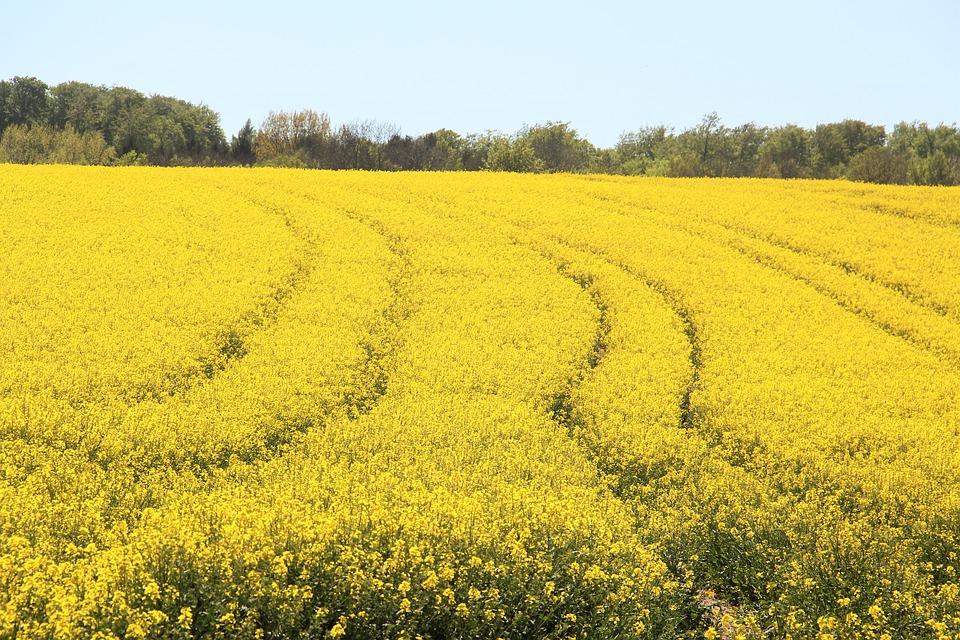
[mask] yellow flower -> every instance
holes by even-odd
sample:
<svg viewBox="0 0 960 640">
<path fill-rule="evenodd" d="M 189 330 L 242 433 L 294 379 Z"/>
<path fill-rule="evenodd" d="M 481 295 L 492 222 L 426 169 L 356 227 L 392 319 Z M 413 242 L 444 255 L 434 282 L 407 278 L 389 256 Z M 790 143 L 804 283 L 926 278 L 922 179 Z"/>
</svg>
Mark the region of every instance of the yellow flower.
<svg viewBox="0 0 960 640">
<path fill-rule="evenodd" d="M 427 578 L 421 583 L 422 587 L 427 590 L 431 590 L 439 584 L 439 580 L 437 575 L 435 572 L 431 571 Z"/>
<path fill-rule="evenodd" d="M 178 625 L 181 629 L 188 630 L 191 628 L 193 619 L 192 609 L 189 607 L 182 607 L 177 620 Z"/>
</svg>

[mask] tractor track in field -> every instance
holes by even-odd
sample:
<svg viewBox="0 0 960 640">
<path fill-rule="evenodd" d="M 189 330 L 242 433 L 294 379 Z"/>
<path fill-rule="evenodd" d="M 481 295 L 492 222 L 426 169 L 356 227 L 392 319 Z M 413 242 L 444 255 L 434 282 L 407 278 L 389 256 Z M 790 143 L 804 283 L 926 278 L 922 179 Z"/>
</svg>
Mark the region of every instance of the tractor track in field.
<svg viewBox="0 0 960 640">
<path fill-rule="evenodd" d="M 695 394 L 700 385 L 700 372 L 703 365 L 702 347 L 694 315 L 687 307 L 679 293 L 673 291 L 664 283 L 653 280 L 629 265 L 614 259 L 597 247 L 577 244 L 558 236 L 550 236 L 548 240 L 574 251 L 584 253 L 617 269 L 657 294 L 672 312 L 679 322 L 689 345 L 690 377 L 681 394 L 677 427 L 689 431 L 701 431 L 703 414 L 695 402 Z M 562 276 L 571 279 L 590 295 L 599 312 L 598 325 L 593 349 L 577 378 L 565 389 L 558 392 L 552 400 L 550 414 L 572 434 L 576 426 L 572 422 L 575 411 L 572 398 L 576 386 L 583 381 L 590 371 L 601 365 L 608 349 L 608 336 L 611 329 L 607 315 L 607 303 L 599 293 L 590 291 L 592 274 L 588 277 L 579 277 L 569 272 L 562 260 L 538 247 L 534 241 L 522 240 L 517 236 L 528 235 L 531 231 L 521 223 L 494 213 L 493 217 L 513 228 L 513 243 L 526 246 L 552 264 Z M 599 452 L 591 451 L 590 455 L 598 462 Z M 623 478 L 623 483 L 632 484 L 631 480 Z"/>
<path fill-rule="evenodd" d="M 609 342 L 610 326 L 607 311 L 607 303 L 599 292 L 591 289 L 593 274 L 582 275 L 571 272 L 569 263 L 553 255 L 548 251 L 513 237 L 512 242 L 535 253 L 551 264 L 561 276 L 574 282 L 586 293 L 590 296 L 592 303 L 598 310 L 597 326 L 591 350 L 573 378 L 565 388 L 556 392 L 550 399 L 549 412 L 552 418 L 567 429 L 569 436 L 574 433 L 574 415 L 573 394 L 576 389 L 590 373 L 600 365 L 606 355 Z"/>
<path fill-rule="evenodd" d="M 396 259 L 399 267 L 386 281 L 391 291 L 390 301 L 377 313 L 370 331 L 360 344 L 366 355 L 359 368 L 366 382 L 357 389 L 346 393 L 343 401 L 350 409 L 350 419 L 355 420 L 372 411 L 382 398 L 388 393 L 389 385 L 388 367 L 384 366 L 400 346 L 400 328 L 414 311 L 410 306 L 402 285 L 411 270 L 411 260 L 401 238 L 390 233 L 384 226 L 360 211 L 341 207 L 336 208 L 337 214 L 364 226 L 382 238 L 387 249 Z M 309 201 L 321 204 L 308 193 L 290 192 Z"/>
<path fill-rule="evenodd" d="M 819 294 L 834 302 L 846 312 L 864 319 L 877 328 L 892 337 L 901 339 L 954 367 L 960 368 L 960 351 L 944 347 L 938 348 L 927 341 L 922 334 L 909 328 L 888 322 L 878 317 L 876 313 L 865 307 L 852 304 L 829 287 L 814 279 L 803 275 L 774 258 L 731 244 L 725 244 L 734 250 L 764 266 L 778 271 L 803 284 L 807 285 Z M 885 286 L 852 269 L 822 261 L 821 264 L 841 270 L 847 275 L 861 278 L 869 283 L 884 287 L 896 294 L 907 304 L 933 312 L 940 318 L 951 323 L 960 331 L 960 327 L 953 319 L 934 307 L 919 304 L 897 288 Z M 767 242 L 771 246 L 792 250 L 779 244 Z M 810 256 L 804 252 L 793 251 L 796 255 Z"/>
<path fill-rule="evenodd" d="M 896 208 L 876 202 L 867 204 L 856 200 L 851 199 L 849 200 L 841 201 L 843 205 L 853 207 L 869 213 L 878 215 L 897 218 L 899 219 L 946 229 L 955 229 L 960 228 L 960 218 L 952 219 L 933 216 L 920 213 L 914 213 L 904 209 L 900 209 Z"/>
<path fill-rule="evenodd" d="M 227 327 L 221 328 L 209 348 L 197 358 L 197 366 L 182 374 L 163 376 L 166 383 L 159 389 L 141 389 L 134 397 L 135 403 L 150 401 L 164 403 L 189 392 L 194 386 L 205 383 L 223 372 L 234 363 L 243 359 L 249 353 L 248 344 L 254 335 L 276 324 L 285 306 L 301 291 L 312 275 L 314 258 L 317 254 L 317 248 L 305 235 L 298 231 L 290 213 L 271 203 L 247 196 L 241 196 L 244 200 L 269 213 L 280 217 L 298 242 L 303 243 L 303 253 L 293 264 L 292 270 L 281 279 L 270 294 L 261 299 Z M 210 182 L 209 187 L 226 192 L 226 187 Z"/>
<path fill-rule="evenodd" d="M 689 345 L 690 377 L 680 401 L 680 416 L 676 427 L 694 438 L 700 438 L 703 415 L 698 409 L 694 395 L 699 385 L 700 370 L 703 365 L 701 347 L 694 316 L 683 304 L 682 298 L 663 284 L 652 280 L 630 266 L 602 254 L 594 247 L 576 245 L 558 237 L 550 237 L 551 241 L 570 250 L 587 255 L 619 271 L 659 296 L 680 322 Z M 611 327 L 607 311 L 608 305 L 601 292 L 594 287 L 595 274 L 588 268 L 581 273 L 571 271 L 569 262 L 532 243 L 515 240 L 518 244 L 524 244 L 555 266 L 561 275 L 574 281 L 590 295 L 599 312 L 594 347 L 569 387 L 556 397 L 551 413 L 557 423 L 566 428 L 570 437 L 575 439 L 579 427 L 583 426 L 575 402 L 575 390 L 603 361 L 606 354 Z M 733 604 L 735 595 L 723 593 L 723 589 L 716 586 L 710 589 L 700 588 L 689 594 L 686 624 L 693 630 L 714 626 L 720 630 L 720 637 L 733 637 L 734 623 L 728 623 L 723 614 L 731 614 L 734 621 L 749 612 L 750 603 Z M 660 476 L 638 475 L 614 461 L 606 459 L 603 450 L 582 442 L 589 457 L 615 497 L 629 506 L 636 497 L 635 491 L 642 486 L 655 485 Z M 708 457 L 732 467 L 741 466 L 707 443 Z M 664 555 L 663 560 L 679 579 L 689 579 L 680 565 L 675 565 Z M 698 466 L 706 463 L 691 459 L 691 465 Z M 705 511 L 710 512 L 709 506 L 700 505 Z"/>
<path fill-rule="evenodd" d="M 556 393 L 550 400 L 549 412 L 552 418 L 565 429 L 570 437 L 574 437 L 584 424 L 576 403 L 577 388 L 588 378 L 597 367 L 603 366 L 608 351 L 611 326 L 608 311 L 608 303 L 601 292 L 593 285 L 597 275 L 587 269 L 582 272 L 573 271 L 568 260 L 543 247 L 541 242 L 515 239 L 514 243 L 526 246 L 554 266 L 559 274 L 573 281 L 590 296 L 598 311 L 597 327 L 592 350 L 583 361 L 576 375 L 565 388 Z M 689 379 L 683 384 L 678 405 L 678 418 L 674 428 L 689 432 L 696 438 L 700 438 L 703 413 L 696 404 L 695 393 L 699 386 L 702 363 L 701 348 L 696 327 L 693 322 L 692 315 L 682 304 L 681 300 L 664 285 L 652 281 L 630 267 L 597 252 L 597 248 L 577 245 L 558 237 L 549 237 L 548 242 L 598 261 L 618 271 L 659 297 L 677 320 L 689 345 L 688 358 L 691 365 Z M 607 457 L 602 450 L 587 445 L 587 453 L 603 476 L 616 480 L 609 485 L 616 497 L 623 499 L 633 486 L 650 483 L 654 477 L 647 475 L 637 475 Z"/>
<path fill-rule="evenodd" d="M 156 405 L 160 410 L 186 395 L 199 386 L 209 384 L 230 367 L 243 360 L 249 354 L 249 340 L 257 333 L 267 330 L 278 321 L 286 305 L 297 296 L 311 276 L 312 268 L 309 258 L 312 250 L 307 242 L 306 253 L 293 262 L 291 270 L 276 282 L 271 292 L 257 300 L 238 315 L 232 322 L 220 327 L 195 356 L 195 364 L 162 373 L 157 382 L 130 388 L 118 396 L 120 402 L 109 418 L 109 429 L 121 428 L 127 417 L 140 408 Z M 60 447 L 82 451 L 89 460 L 105 468 L 111 463 L 111 455 L 101 449 L 105 435 L 95 428 L 97 420 L 90 420 L 74 441 L 51 442 L 43 435 L 20 437 L 26 442 L 44 442 Z M 287 214 L 249 198 L 245 198 L 251 203 L 270 212 L 284 217 L 291 226 Z M 71 410 L 83 412 L 87 403 L 80 401 L 70 401 Z M 296 241 L 305 241 L 302 237 L 293 232 Z M 209 184 L 212 189 L 225 189 L 219 185 Z"/>
<path fill-rule="evenodd" d="M 908 283 L 888 281 L 866 271 L 854 264 L 846 261 L 834 260 L 821 253 L 800 247 L 780 238 L 762 235 L 750 229 L 707 219 L 709 224 L 714 224 L 728 231 L 756 241 L 806 257 L 816 260 L 824 264 L 841 270 L 849 275 L 858 277 L 870 283 L 888 290 L 900 297 L 906 302 L 941 316 L 954 322 L 958 321 L 949 308 L 930 299 L 917 291 Z"/>
<path fill-rule="evenodd" d="M 371 315 L 369 329 L 358 344 L 364 355 L 355 365 L 359 382 L 344 390 L 340 402 L 333 406 L 344 409 L 348 420 L 355 420 L 370 412 L 387 392 L 389 384 L 386 362 L 396 350 L 398 329 L 409 314 L 401 284 L 408 272 L 409 260 L 403 251 L 398 249 L 396 240 L 357 213 L 335 209 L 335 213 L 349 219 L 381 236 L 387 249 L 396 259 L 397 269 L 387 277 L 386 283 L 392 293 L 388 302 Z M 156 401 L 161 406 L 189 392 L 193 387 L 211 383 L 229 367 L 238 365 L 250 353 L 248 345 L 255 332 L 266 331 L 282 319 L 283 313 L 309 286 L 310 280 L 316 276 L 315 260 L 324 250 L 302 230 L 298 232 L 294 214 L 268 202 L 263 202 L 247 197 L 250 202 L 282 217 L 305 246 L 305 252 L 297 268 L 258 311 L 258 320 L 242 331 L 235 327 L 225 331 L 225 340 L 217 344 L 216 361 L 187 379 L 192 383 Z M 227 446 L 199 459 L 192 459 L 188 452 L 180 451 L 175 455 L 131 449 L 138 459 L 135 473 L 150 472 L 150 460 L 174 470 L 189 469 L 202 480 L 218 469 L 226 469 L 235 461 L 264 463 L 281 455 L 303 434 L 310 430 L 323 427 L 333 414 L 323 412 L 305 416 L 277 415 L 276 420 L 282 425 L 281 429 L 248 446 Z M 90 460 L 105 467 L 113 462 L 109 453 L 103 459 L 97 443 L 90 443 Z"/>
<path fill-rule="evenodd" d="M 689 359 L 691 366 L 691 377 L 681 397 L 679 427 L 686 429 L 696 428 L 699 423 L 698 413 L 693 401 L 693 396 L 700 384 L 700 371 L 703 365 L 702 347 L 692 312 L 686 306 L 680 295 L 661 282 L 652 279 L 628 265 L 609 256 L 597 253 L 597 248 L 590 246 L 580 246 L 560 238 L 553 238 L 554 241 L 570 249 L 587 253 L 618 269 L 660 296 L 679 321 L 689 344 Z M 577 282 L 583 287 L 583 283 Z M 591 284 L 587 282 L 587 287 Z"/>
<path fill-rule="evenodd" d="M 842 269 L 846 274 L 859 277 L 868 282 L 889 290 L 910 304 L 941 316 L 960 325 L 960 315 L 948 307 L 933 300 L 908 283 L 889 281 L 869 272 L 850 262 L 833 259 L 823 253 L 797 246 L 782 238 L 765 236 L 755 230 L 710 219 L 692 212 L 691 216 L 701 223 L 715 225 L 730 233 L 735 233 L 753 240 L 806 257 L 817 260 L 827 265 Z M 901 212 L 855 203 L 849 203 L 861 210 L 947 228 L 960 226 L 960 221 L 944 221 L 940 224 L 925 217 L 907 215 Z M 693 226 L 660 218 L 656 223 L 697 236 L 711 243 L 729 246 L 726 242 L 719 241 Z M 623 209 L 613 209 L 608 202 L 601 199 L 595 199 L 596 208 L 606 210 L 613 214 L 638 219 Z"/>
<path fill-rule="evenodd" d="M 960 368 L 960 351 L 949 347 L 932 345 L 915 331 L 884 321 L 868 309 L 853 305 L 824 284 L 802 274 L 772 257 L 765 256 L 739 245 L 735 241 L 719 239 L 705 230 L 681 223 L 658 219 L 656 224 L 697 237 L 710 244 L 727 248 L 764 267 L 778 272 L 807 287 L 836 304 L 847 313 L 863 319 L 891 337 L 903 340 L 915 347 L 929 353 L 949 366 Z M 960 332 L 960 323 L 948 308 L 929 299 L 907 284 L 886 281 L 850 263 L 832 260 L 824 255 L 795 246 L 785 240 L 767 238 L 751 230 L 696 216 L 700 224 L 714 225 L 725 232 L 777 249 L 790 252 L 800 257 L 816 261 L 822 265 L 842 271 L 843 275 L 859 278 L 870 286 L 879 287 L 922 313 L 932 314 Z M 632 215 L 620 212 L 619 214 L 634 219 Z M 599 202 L 599 206 L 603 207 L 605 203 Z"/>
<path fill-rule="evenodd" d="M 358 367 L 367 383 L 360 389 L 346 392 L 344 399 L 353 420 L 370 411 L 387 392 L 389 381 L 382 363 L 397 349 L 396 340 L 398 328 L 410 313 L 402 310 L 405 305 L 401 284 L 410 267 L 410 260 L 399 238 L 391 235 L 380 225 L 360 212 L 337 207 L 336 213 L 369 229 L 382 238 L 388 250 L 397 260 L 400 268 L 386 281 L 392 293 L 390 302 L 377 313 L 369 334 L 359 343 L 366 355 Z M 296 283 L 304 282 L 312 275 L 314 259 L 321 253 L 321 249 L 308 233 L 298 229 L 299 224 L 292 213 L 268 201 L 259 201 L 248 198 L 251 202 L 282 217 L 285 223 L 299 239 L 306 244 L 308 261 Z M 320 205 L 318 201 L 308 193 L 287 191 L 292 195 Z M 301 287 L 291 287 L 281 299 L 284 300 Z M 279 449 L 289 442 L 271 444 L 270 449 Z M 294 431 L 305 431 L 307 427 L 300 427 Z"/>
<path fill-rule="evenodd" d="M 731 249 L 766 268 L 774 270 L 812 289 L 820 295 L 832 301 L 845 311 L 866 321 L 892 337 L 904 340 L 915 347 L 929 353 L 949 365 L 960 368 L 960 351 L 944 346 L 937 348 L 916 331 L 885 321 L 868 308 L 851 303 L 827 285 L 803 274 L 773 257 L 740 245 L 731 240 L 719 240 L 689 229 L 678 227 L 690 233 L 694 233 L 705 240 Z M 858 278 L 869 286 L 879 287 L 895 296 L 910 308 L 915 308 L 921 313 L 929 313 L 960 331 L 960 324 L 948 313 L 946 308 L 910 293 L 909 287 L 885 282 L 847 263 L 832 261 L 820 254 L 802 249 L 783 241 L 766 238 L 742 228 L 714 221 L 707 221 L 735 235 L 777 250 L 787 251 L 799 257 L 809 259 L 838 272 L 845 276 Z"/>
</svg>

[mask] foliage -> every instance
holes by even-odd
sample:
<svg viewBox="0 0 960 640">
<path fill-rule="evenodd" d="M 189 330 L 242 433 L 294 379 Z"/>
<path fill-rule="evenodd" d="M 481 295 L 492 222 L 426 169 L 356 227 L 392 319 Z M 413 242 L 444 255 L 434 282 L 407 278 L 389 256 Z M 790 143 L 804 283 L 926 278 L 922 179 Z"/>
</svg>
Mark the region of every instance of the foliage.
<svg viewBox="0 0 960 640">
<path fill-rule="evenodd" d="M 625 132 L 621 135 L 615 148 L 622 166 L 622 172 L 626 175 L 641 175 L 647 173 L 651 164 L 658 159 L 664 157 L 669 153 L 666 145 L 668 138 L 672 138 L 672 133 L 664 124 L 656 127 L 645 127 L 635 132 Z"/>
<path fill-rule="evenodd" d="M 230 153 L 234 161 L 242 165 L 250 165 L 254 163 L 256 159 L 254 151 L 257 132 L 249 118 L 236 135 L 232 137 L 230 145 Z"/>
<path fill-rule="evenodd" d="M 63 130 L 51 129 L 43 125 L 12 125 L 5 130 L 0 141 L 0 161 L 19 164 L 67 164 L 90 165 L 110 164 L 115 159 L 115 150 L 108 146 L 99 132 L 93 131 L 78 133 L 69 125 Z"/>
<path fill-rule="evenodd" d="M 942 125 L 932 128 L 922 122 L 909 124 L 904 122 L 897 125 L 890 137 L 890 147 L 909 158 L 908 174 L 911 183 L 925 185 L 951 185 L 960 184 L 960 127 Z"/>
<path fill-rule="evenodd" d="M 851 119 L 806 129 L 795 124 L 769 128 L 752 122 L 728 127 L 715 111 L 704 116 L 698 125 L 678 131 L 663 124 L 623 132 L 613 148 L 596 148 L 567 122 L 526 125 L 514 133 L 491 132 L 463 135 L 446 128 L 419 135 L 405 135 L 395 123 L 359 119 L 334 126 L 327 113 L 306 109 L 298 111 L 270 111 L 256 129 L 249 119 L 228 144 L 219 124 L 219 116 L 208 107 L 160 95 L 148 96 L 129 88 L 96 86 L 79 82 L 67 82 L 51 87 L 33 77 L 17 77 L 0 83 L 0 136 L 7 127 L 40 125 L 56 132 L 69 128 L 82 135 L 98 132 L 119 157 L 156 165 L 234 165 L 382 171 L 490 171 L 532 173 L 594 173 L 629 176 L 814 178 L 925 185 L 960 185 L 960 130 L 955 126 L 900 122 L 888 136 L 885 127 Z M 53 158 L 55 150 L 37 150 L 30 157 Z M 907 161 L 906 176 L 902 172 L 902 160 Z"/>
<path fill-rule="evenodd" d="M 48 94 L 48 86 L 38 79 L 31 77 L 15 77 L 11 80 L 0 82 L 0 135 L 8 126 L 27 126 L 46 123 L 51 106 Z"/>
<path fill-rule="evenodd" d="M 219 125 L 219 115 L 206 106 L 158 95 L 148 97 L 139 92 L 123 87 L 105 87 L 76 82 L 67 82 L 50 88 L 35 78 L 18 78 L 8 82 L 0 82 L 0 136 L 11 126 L 40 126 L 52 132 L 72 131 L 84 136 L 99 136 L 121 156 L 134 152 L 144 157 L 152 164 L 208 164 L 222 156 L 226 148 L 224 135 Z M 41 154 L 51 158 L 57 152 L 49 149 Z"/>
<path fill-rule="evenodd" d="M 908 159 L 906 155 L 886 147 L 874 146 L 854 156 L 850 161 L 847 176 L 851 180 L 863 182 L 871 182 L 879 184 L 908 184 Z"/>
<path fill-rule="evenodd" d="M 488 143 L 486 147 L 486 161 L 484 167 L 487 171 L 502 172 L 527 173 L 543 171 L 544 167 L 542 159 L 538 158 L 535 150 L 528 140 L 522 137 L 511 137 L 496 133 L 490 133 Z"/>
<path fill-rule="evenodd" d="M 530 147 L 536 159 L 535 170 L 550 173 L 562 172 L 567 173 L 583 173 L 589 166 L 591 157 L 596 155 L 596 149 L 587 141 L 580 138 L 576 131 L 570 127 L 569 123 L 561 123 L 547 122 L 546 124 L 524 127 L 517 135 L 517 143 Z"/>
<path fill-rule="evenodd" d="M 264 162 L 277 157 L 289 157 L 300 151 L 305 155 L 316 155 L 323 145 L 325 140 L 330 134 L 330 122 L 327 115 L 308 110 L 293 112 L 270 112 L 261 124 L 256 134 L 255 149 L 257 160 Z"/>
<path fill-rule="evenodd" d="M 796 125 L 791 124 L 770 131 L 759 153 L 759 163 L 757 175 L 762 177 L 781 178 L 789 179 L 807 177 L 810 148 L 810 136 L 809 132 Z"/>
<path fill-rule="evenodd" d="M 883 147 L 886 137 L 885 129 L 881 126 L 871 126 L 861 121 L 848 119 L 839 123 L 823 124 L 817 126 L 811 137 L 813 174 L 817 177 L 828 178 L 842 177 L 845 167 L 851 163 L 852 158 L 871 149 Z M 870 158 L 879 159 L 874 153 Z"/>
</svg>

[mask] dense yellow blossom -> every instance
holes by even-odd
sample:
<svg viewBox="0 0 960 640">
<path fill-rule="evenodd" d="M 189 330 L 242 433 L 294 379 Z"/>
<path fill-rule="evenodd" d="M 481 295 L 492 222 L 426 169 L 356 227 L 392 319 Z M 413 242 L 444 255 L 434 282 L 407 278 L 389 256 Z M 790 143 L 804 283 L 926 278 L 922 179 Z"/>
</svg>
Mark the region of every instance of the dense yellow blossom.
<svg viewBox="0 0 960 640">
<path fill-rule="evenodd" d="M 956 637 L 960 630 L 960 191 L 840 183 L 473 174 L 368 174 L 273 170 L 38 167 L 3 166 L 0 177 L 0 638 L 153 637 L 539 638 L 774 637 L 809 638 Z"/>
</svg>

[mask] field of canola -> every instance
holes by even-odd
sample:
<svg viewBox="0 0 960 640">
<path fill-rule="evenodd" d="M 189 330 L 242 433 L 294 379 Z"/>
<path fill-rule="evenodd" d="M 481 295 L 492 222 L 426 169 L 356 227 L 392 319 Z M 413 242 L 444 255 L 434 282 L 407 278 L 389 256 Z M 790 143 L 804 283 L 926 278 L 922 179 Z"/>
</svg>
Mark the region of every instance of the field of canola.
<svg viewBox="0 0 960 640">
<path fill-rule="evenodd" d="M 490 174 L 365 174 L 273 170 L 31 167 L 4 166 L 0 176 L 0 639 L 159 638 L 958 638 L 960 629 L 960 189 L 875 186 L 834 182 L 640 179 Z"/>
</svg>

